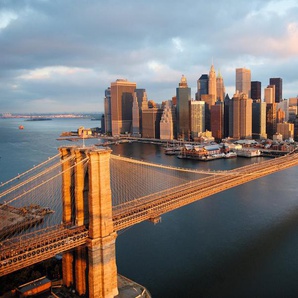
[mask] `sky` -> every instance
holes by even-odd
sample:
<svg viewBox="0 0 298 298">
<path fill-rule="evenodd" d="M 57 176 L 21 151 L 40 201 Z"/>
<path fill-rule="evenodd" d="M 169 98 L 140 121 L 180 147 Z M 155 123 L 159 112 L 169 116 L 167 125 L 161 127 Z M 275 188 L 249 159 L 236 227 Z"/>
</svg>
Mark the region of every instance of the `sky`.
<svg viewBox="0 0 298 298">
<path fill-rule="evenodd" d="M 296 97 L 298 92 L 298 0 L 269 1 L 265 0 L 208 0 L 185 0 L 181 1 L 155 0 L 62 0 L 0 0 L 0 113 L 45 113 L 100 112 L 104 111 L 103 102 L 105 89 L 118 79 L 123 78 L 136 83 L 138 88 L 145 88 L 149 99 L 159 103 L 174 96 L 182 75 L 186 77 L 194 99 L 197 81 L 202 74 L 209 73 L 212 62 L 216 70 L 223 77 L 227 92 L 231 98 L 235 92 L 235 68 L 245 67 L 251 70 L 251 80 L 262 82 L 262 90 L 268 85 L 270 77 L 279 77 L 283 79 L 283 98 Z"/>
</svg>

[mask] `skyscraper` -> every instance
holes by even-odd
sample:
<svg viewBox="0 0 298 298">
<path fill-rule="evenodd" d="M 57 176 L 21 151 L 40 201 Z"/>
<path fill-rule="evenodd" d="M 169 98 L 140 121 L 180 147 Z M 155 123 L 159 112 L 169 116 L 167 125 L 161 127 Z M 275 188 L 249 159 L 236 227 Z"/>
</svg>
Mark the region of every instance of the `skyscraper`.
<svg viewBox="0 0 298 298">
<path fill-rule="evenodd" d="M 217 96 L 216 100 L 218 100 L 222 102 L 224 101 L 225 95 L 225 90 L 223 78 L 220 73 L 219 71 L 218 74 L 218 75 L 216 79 L 216 92 Z"/>
<path fill-rule="evenodd" d="M 262 102 L 259 98 L 258 100 L 254 100 L 252 104 L 252 135 L 254 139 L 265 139 L 267 138 L 266 129 L 266 102 Z"/>
<path fill-rule="evenodd" d="M 136 83 L 130 82 L 124 79 L 117 79 L 116 82 L 111 83 L 111 111 L 112 135 L 117 135 L 122 134 L 127 132 L 131 132 L 132 128 L 132 117 L 133 97 L 136 87 Z"/>
<path fill-rule="evenodd" d="M 112 133 L 112 129 L 111 114 L 111 88 L 109 87 L 105 90 L 104 107 L 104 115 L 105 113 L 104 119 L 105 123 L 104 128 L 105 131 L 102 132 L 107 133 Z"/>
<path fill-rule="evenodd" d="M 249 69 L 243 68 L 237 68 L 236 71 L 236 94 L 238 90 L 239 93 L 244 93 L 249 97 L 247 98 L 251 98 L 251 72 Z"/>
<path fill-rule="evenodd" d="M 136 90 L 135 88 L 135 97 L 136 95 L 139 111 L 139 131 L 142 135 L 142 113 L 142 109 L 148 108 L 148 101 L 147 96 L 146 89 L 141 89 L 137 88 Z"/>
<path fill-rule="evenodd" d="M 261 82 L 259 81 L 252 81 L 251 84 L 251 98 L 254 100 L 262 99 L 261 96 Z"/>
<path fill-rule="evenodd" d="M 190 115 L 191 123 L 190 128 L 192 140 L 198 137 L 199 133 L 201 133 L 205 131 L 205 102 L 203 101 L 191 101 L 190 103 L 190 107 L 191 117 Z"/>
<path fill-rule="evenodd" d="M 197 87 L 196 100 L 201 100 L 201 96 L 205 94 L 208 94 L 208 81 L 209 79 L 207 74 L 202 74 L 200 78 L 197 81 Z"/>
<path fill-rule="evenodd" d="M 183 74 L 182 76 L 179 85 L 180 86 L 176 89 L 177 107 L 176 105 L 177 113 L 177 138 L 179 138 L 188 139 L 190 131 L 190 105 L 189 103 L 191 99 L 191 88 L 188 87 L 187 80 Z"/>
<path fill-rule="evenodd" d="M 163 111 L 161 108 L 157 107 L 151 107 L 153 108 L 148 108 L 142 109 L 143 129 L 142 137 L 145 138 L 152 138 L 159 139 L 160 137 L 160 122 L 162 115 Z"/>
<path fill-rule="evenodd" d="M 282 101 L 282 79 L 280 78 L 270 78 L 269 83 L 270 85 L 274 85 L 275 87 L 275 102 L 277 102 L 277 103 Z"/>
<path fill-rule="evenodd" d="M 138 137 L 140 134 L 140 112 L 139 105 L 137 99 L 136 92 L 134 92 L 133 106 L 132 109 L 132 133 L 133 135 Z"/>
<path fill-rule="evenodd" d="M 208 94 L 211 96 L 214 101 L 215 102 L 217 98 L 216 77 L 216 72 L 215 72 L 213 64 L 212 63 L 209 73 L 208 90 Z"/>
<path fill-rule="evenodd" d="M 270 103 L 275 103 L 275 86 L 273 85 L 269 85 L 265 88 L 264 89 L 264 101 L 269 104 Z"/>
<path fill-rule="evenodd" d="M 277 126 L 276 119 L 277 104 L 275 103 L 267 103 L 266 108 L 266 131 L 268 138 L 272 139 L 274 134 L 276 133 Z"/>
<path fill-rule="evenodd" d="M 232 120 L 230 116 L 230 109 L 231 111 L 231 116 L 232 114 L 232 109 L 231 100 L 228 94 L 225 96 L 224 103 L 224 138 L 229 137 L 229 135 L 232 135 Z M 229 134 L 229 131 L 231 131 L 231 134 Z"/>
<path fill-rule="evenodd" d="M 174 139 L 175 135 L 175 126 L 176 122 L 175 119 L 175 115 L 173 105 L 171 100 L 167 100 L 163 108 L 163 111 L 162 116 L 160 122 L 160 139 L 166 140 L 170 140 Z"/>
<path fill-rule="evenodd" d="M 211 129 L 212 135 L 216 140 L 220 140 L 223 138 L 224 130 L 224 102 L 220 101 L 217 101 L 216 104 L 211 107 Z"/>
<path fill-rule="evenodd" d="M 233 133 L 232 137 L 235 138 L 241 139 L 246 138 L 251 138 L 252 136 L 252 100 L 244 93 L 237 93 L 233 95 L 232 102 L 231 102 L 233 107 L 232 110 L 233 116 L 232 114 L 233 122 Z"/>
</svg>

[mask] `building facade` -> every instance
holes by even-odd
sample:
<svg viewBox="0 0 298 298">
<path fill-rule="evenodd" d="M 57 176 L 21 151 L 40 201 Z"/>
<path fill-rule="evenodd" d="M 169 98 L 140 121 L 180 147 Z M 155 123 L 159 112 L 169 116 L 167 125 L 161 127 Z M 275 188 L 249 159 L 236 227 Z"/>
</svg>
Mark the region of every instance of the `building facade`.
<svg viewBox="0 0 298 298">
<path fill-rule="evenodd" d="M 286 122 L 282 123 L 278 123 L 277 126 L 277 133 L 281 134 L 283 138 L 283 140 L 289 139 L 293 139 L 294 137 L 294 123 L 289 123 Z"/>
<path fill-rule="evenodd" d="M 217 93 L 216 101 L 220 101 L 223 102 L 225 97 L 225 89 L 223 77 L 221 75 L 219 71 L 217 78 L 216 79 L 216 95 Z"/>
<path fill-rule="evenodd" d="M 246 94 L 248 98 L 251 98 L 251 72 L 249 69 L 243 68 L 237 68 L 236 71 L 236 94 L 237 92 Z"/>
<path fill-rule="evenodd" d="M 161 108 L 155 107 L 151 107 L 153 108 L 146 108 L 142 110 L 143 128 L 142 136 L 143 138 L 147 138 L 160 139 L 160 122 L 162 115 L 163 111 Z"/>
<path fill-rule="evenodd" d="M 232 108 L 233 128 L 232 137 L 236 139 L 248 139 L 252 138 L 252 100 L 248 97 L 246 93 L 236 93 L 231 100 Z"/>
<path fill-rule="evenodd" d="M 269 84 L 275 86 L 275 95 L 274 93 L 275 98 L 275 102 L 277 103 L 281 102 L 283 98 L 282 95 L 283 97 L 282 90 L 282 79 L 280 78 L 270 78 L 269 80 Z"/>
<path fill-rule="evenodd" d="M 268 138 L 272 139 L 274 134 L 276 133 L 277 127 L 276 118 L 277 104 L 275 103 L 267 103 L 266 108 L 266 131 Z"/>
<path fill-rule="evenodd" d="M 204 94 L 208 94 L 208 83 L 209 79 L 208 74 L 202 74 L 200 78 L 197 81 L 197 87 L 196 100 L 201 100 L 201 96 Z"/>
<path fill-rule="evenodd" d="M 132 132 L 132 114 L 133 100 L 134 94 L 136 87 L 136 83 L 128 81 L 124 79 L 117 79 L 116 82 L 111 83 L 111 114 L 112 134 L 113 136 Z"/>
<path fill-rule="evenodd" d="M 193 140 L 198 137 L 199 134 L 205 131 L 205 102 L 203 101 L 190 101 L 190 112 L 191 126 L 190 124 L 191 137 Z"/>
<path fill-rule="evenodd" d="M 209 72 L 208 89 L 208 93 L 212 98 L 214 102 L 214 104 L 217 98 L 217 86 L 216 81 L 217 83 L 216 73 L 213 64 L 212 64 Z"/>
<path fill-rule="evenodd" d="M 175 137 L 175 132 L 176 122 L 175 118 L 176 118 L 175 112 L 175 108 L 174 108 L 171 100 L 167 100 L 163 108 L 163 110 L 160 122 L 160 139 L 165 140 L 173 140 Z"/>
<path fill-rule="evenodd" d="M 224 103 L 221 101 L 217 101 L 216 104 L 211 107 L 211 128 L 212 136 L 218 141 L 224 138 Z"/>
<path fill-rule="evenodd" d="M 259 98 L 259 100 L 254 100 L 252 104 L 252 137 L 255 139 L 265 139 L 267 138 L 266 129 L 266 102 L 262 102 Z"/>
<path fill-rule="evenodd" d="M 178 88 L 176 88 L 176 92 L 177 104 L 176 108 L 177 114 L 176 113 L 177 121 L 177 138 L 187 139 L 189 138 L 190 130 L 190 105 L 189 103 L 191 99 L 191 88 L 188 87 L 186 76 L 182 75 Z"/>
<path fill-rule="evenodd" d="M 261 82 L 259 81 L 252 81 L 251 84 L 251 99 L 254 100 L 258 100 L 262 99 L 261 94 Z"/>
<path fill-rule="evenodd" d="M 111 88 L 109 87 L 105 90 L 104 105 L 104 120 L 105 122 L 104 129 L 103 133 L 111 134 L 112 132 L 112 127 L 111 110 Z"/>
</svg>

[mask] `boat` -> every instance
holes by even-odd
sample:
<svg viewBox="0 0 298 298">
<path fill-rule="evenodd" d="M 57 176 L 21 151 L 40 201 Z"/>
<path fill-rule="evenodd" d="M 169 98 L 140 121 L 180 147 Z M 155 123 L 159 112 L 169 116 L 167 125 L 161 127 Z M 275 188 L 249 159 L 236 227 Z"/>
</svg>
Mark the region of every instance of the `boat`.
<svg viewBox="0 0 298 298">
<path fill-rule="evenodd" d="M 232 151 L 231 151 L 227 153 L 225 153 L 223 157 L 227 159 L 232 158 L 236 158 L 237 157 L 237 153 Z"/>
</svg>

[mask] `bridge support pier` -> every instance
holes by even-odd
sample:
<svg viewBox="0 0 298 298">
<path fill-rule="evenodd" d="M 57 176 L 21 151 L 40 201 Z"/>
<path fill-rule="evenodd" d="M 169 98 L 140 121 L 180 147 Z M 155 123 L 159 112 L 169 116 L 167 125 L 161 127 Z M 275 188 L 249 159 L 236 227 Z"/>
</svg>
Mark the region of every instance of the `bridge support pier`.
<svg viewBox="0 0 298 298">
<path fill-rule="evenodd" d="M 87 240 L 87 253 L 85 248 L 77 248 L 75 252 L 68 252 L 63 255 L 63 281 L 66 286 L 74 285 L 79 295 L 86 294 L 91 298 L 113 298 L 118 294 L 117 275 L 117 270 L 115 256 L 115 243 L 117 235 L 114 230 L 112 218 L 112 201 L 110 185 L 110 156 L 111 150 L 103 149 L 77 148 L 65 147 L 60 148 L 61 155 L 61 159 L 66 161 L 63 167 L 63 209 L 63 222 L 79 225 L 87 225 L 89 232 L 89 237 Z M 87 158 L 89 159 L 87 168 L 85 167 L 83 161 Z"/>
</svg>

